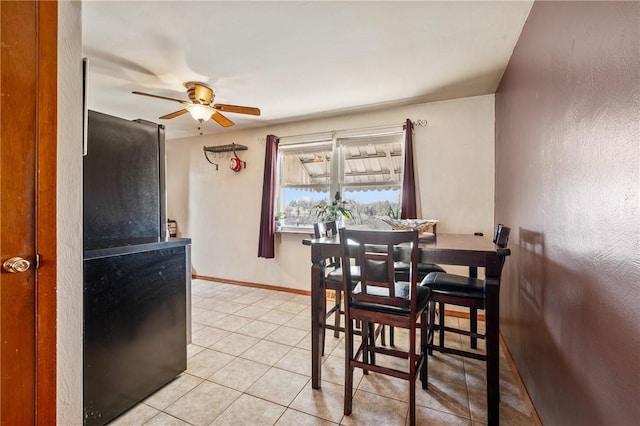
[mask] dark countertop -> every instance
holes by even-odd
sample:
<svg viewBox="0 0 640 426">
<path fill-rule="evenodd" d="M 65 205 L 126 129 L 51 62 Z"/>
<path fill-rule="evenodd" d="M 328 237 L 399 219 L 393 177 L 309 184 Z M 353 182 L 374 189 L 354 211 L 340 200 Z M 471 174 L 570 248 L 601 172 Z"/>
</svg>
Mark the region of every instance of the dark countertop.
<svg viewBox="0 0 640 426">
<path fill-rule="evenodd" d="M 113 246 L 102 248 L 83 251 L 83 259 L 88 260 L 112 256 L 158 250 L 185 246 L 191 244 L 191 238 L 171 238 L 165 241 L 133 240 L 122 242 L 113 242 Z"/>
</svg>

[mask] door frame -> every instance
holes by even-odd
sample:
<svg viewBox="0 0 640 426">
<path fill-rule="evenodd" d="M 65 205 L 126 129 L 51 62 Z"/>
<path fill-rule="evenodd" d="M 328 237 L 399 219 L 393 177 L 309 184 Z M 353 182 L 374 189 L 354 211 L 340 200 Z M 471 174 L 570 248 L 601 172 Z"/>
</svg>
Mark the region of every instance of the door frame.
<svg viewBox="0 0 640 426">
<path fill-rule="evenodd" d="M 57 70 L 58 52 L 58 5 L 57 1 L 37 1 L 37 72 L 38 94 L 35 100 L 37 113 L 36 206 L 36 252 L 39 258 L 39 264 L 36 273 L 36 369 L 35 404 L 36 424 L 41 425 L 56 424 L 57 408 L 57 351 L 57 167 L 57 98 L 58 76 Z"/>
<path fill-rule="evenodd" d="M 27 156 L 19 175 L 12 181 L 10 173 L 5 176 L 1 186 L 11 188 L 3 196 L 3 207 L 12 212 L 2 230 L 12 233 L 6 248 L 20 247 L 21 252 L 13 255 L 25 256 L 35 265 L 20 280 L 3 278 L 2 282 L 12 286 L 6 295 L 19 295 L 18 299 L 4 301 L 3 305 L 15 304 L 16 310 L 3 318 L 3 331 L 7 332 L 8 340 L 2 350 L 15 351 L 6 360 L 1 358 L 3 382 L 2 407 L 9 410 L 7 415 L 0 417 L 1 422 L 27 421 L 40 425 L 56 424 L 57 410 L 57 293 L 57 231 L 57 115 L 58 1 L 31 1 L 4 3 L 0 11 L 3 22 L 11 23 L 11 42 L 6 45 L 3 38 L 3 58 L 6 47 L 9 60 L 1 72 L 8 77 L 3 82 L 11 87 L 2 88 L 4 106 L 25 105 L 15 111 L 3 111 L 12 123 L 7 132 L 0 135 L 2 148 L 7 149 L 7 162 L 22 152 Z M 9 97 L 17 95 L 23 82 L 29 95 L 18 99 Z M 23 31 L 14 32 L 13 26 L 22 26 Z M 19 215 L 24 215 L 25 220 L 16 220 Z M 3 256 L 12 254 L 3 250 Z M 26 292 L 24 286 L 33 286 Z"/>
</svg>

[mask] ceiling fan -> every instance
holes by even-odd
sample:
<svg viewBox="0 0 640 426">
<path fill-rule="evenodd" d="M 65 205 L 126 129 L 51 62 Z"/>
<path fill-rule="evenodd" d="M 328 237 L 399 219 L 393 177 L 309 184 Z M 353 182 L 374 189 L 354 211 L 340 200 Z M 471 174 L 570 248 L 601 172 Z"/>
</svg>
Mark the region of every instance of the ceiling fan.
<svg viewBox="0 0 640 426">
<path fill-rule="evenodd" d="M 204 83 L 191 81 L 184 83 L 190 102 L 188 101 L 135 91 L 131 92 L 134 94 L 147 96 L 156 98 L 178 102 L 186 106 L 182 109 L 159 117 L 159 119 L 171 119 L 190 112 L 192 117 L 201 123 L 211 118 L 224 127 L 232 126 L 234 123 L 226 117 L 220 113 L 220 111 L 260 116 L 260 108 L 213 103 L 215 95 L 212 89 Z"/>
</svg>

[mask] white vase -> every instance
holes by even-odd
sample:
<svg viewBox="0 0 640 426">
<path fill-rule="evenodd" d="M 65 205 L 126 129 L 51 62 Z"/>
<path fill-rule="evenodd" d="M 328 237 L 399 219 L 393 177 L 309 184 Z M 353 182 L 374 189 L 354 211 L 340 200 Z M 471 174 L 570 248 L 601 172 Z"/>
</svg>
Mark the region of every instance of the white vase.
<svg viewBox="0 0 640 426">
<path fill-rule="evenodd" d="M 341 228 L 345 228 L 346 226 L 346 221 L 344 216 L 340 215 L 339 215 L 336 221 L 336 224 L 339 229 Z"/>
</svg>

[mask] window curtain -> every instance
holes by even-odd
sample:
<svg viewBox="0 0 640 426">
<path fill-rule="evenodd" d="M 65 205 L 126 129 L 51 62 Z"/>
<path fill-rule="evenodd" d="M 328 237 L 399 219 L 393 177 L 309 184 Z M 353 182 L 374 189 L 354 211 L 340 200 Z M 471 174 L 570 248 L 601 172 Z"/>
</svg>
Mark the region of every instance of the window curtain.
<svg viewBox="0 0 640 426">
<path fill-rule="evenodd" d="M 275 258 L 274 251 L 275 228 L 274 209 L 276 180 L 276 170 L 278 143 L 278 138 L 273 135 L 267 135 L 266 141 L 263 183 L 259 240 L 258 257 L 271 258 Z"/>
<path fill-rule="evenodd" d="M 413 219 L 417 218 L 416 198 L 416 191 L 414 167 L 413 148 L 413 125 L 410 119 L 407 119 L 403 128 L 405 132 L 405 145 L 404 168 L 401 202 L 401 219 Z"/>
</svg>

